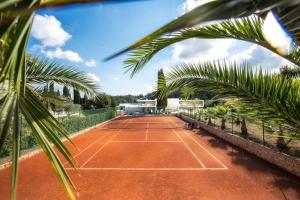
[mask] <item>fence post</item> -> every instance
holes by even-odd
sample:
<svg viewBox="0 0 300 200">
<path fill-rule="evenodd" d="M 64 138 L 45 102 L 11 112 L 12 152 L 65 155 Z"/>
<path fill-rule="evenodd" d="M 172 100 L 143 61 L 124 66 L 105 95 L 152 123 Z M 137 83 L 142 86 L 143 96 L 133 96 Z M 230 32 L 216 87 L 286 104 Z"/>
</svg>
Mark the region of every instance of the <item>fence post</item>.
<svg viewBox="0 0 300 200">
<path fill-rule="evenodd" d="M 78 121 L 78 127 L 77 128 L 79 132 L 80 129 L 80 113 L 81 109 L 79 108 Z"/>
<path fill-rule="evenodd" d="M 232 112 L 232 117 L 231 124 L 232 128 L 231 126 L 232 130 L 232 134 L 234 134 L 233 127 L 233 123 L 234 119 L 233 114 Z"/>
</svg>

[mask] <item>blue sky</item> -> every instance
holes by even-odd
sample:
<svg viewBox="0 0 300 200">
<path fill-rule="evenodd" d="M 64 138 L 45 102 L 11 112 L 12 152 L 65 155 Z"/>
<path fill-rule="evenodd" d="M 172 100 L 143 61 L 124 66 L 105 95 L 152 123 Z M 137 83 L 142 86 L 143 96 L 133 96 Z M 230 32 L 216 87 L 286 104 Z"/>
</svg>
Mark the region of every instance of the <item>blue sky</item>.
<svg viewBox="0 0 300 200">
<path fill-rule="evenodd" d="M 182 42 L 172 46 L 161 52 L 137 75 L 132 79 L 125 73 L 123 61 L 126 59 L 126 55 L 118 57 L 108 62 L 101 62 L 104 58 L 134 42 L 204 1 L 205 0 L 149 0 L 149 1 L 115 4 L 100 4 L 73 6 L 64 8 L 39 11 L 36 16 L 28 46 L 28 50 L 33 54 L 38 56 L 57 60 L 57 62 L 75 67 L 90 74 L 99 84 L 104 92 L 114 95 L 137 94 L 144 94 L 150 92 L 156 83 L 158 69 L 163 68 L 165 69 L 172 65 L 188 60 L 215 59 L 225 58 L 233 60 L 246 60 L 254 65 L 262 66 L 269 70 L 277 70 L 285 61 L 273 54 L 255 45 L 244 42 L 240 42 L 232 40 L 205 40 L 193 39 Z"/>
<path fill-rule="evenodd" d="M 157 64 L 163 56 L 168 56 L 169 52 L 163 52 L 140 73 L 131 80 L 128 74 L 124 74 L 123 62 L 127 55 L 119 57 L 108 62 L 101 62 L 104 58 L 125 47 L 178 16 L 180 13 L 183 0 L 155 0 L 153 1 L 137 2 L 117 4 L 101 4 L 73 6 L 61 9 L 42 10 L 38 12 L 38 17 L 42 18 L 39 24 L 35 24 L 34 31 L 38 33 L 32 33 L 29 43 L 28 48 L 30 52 L 41 57 L 48 57 L 56 60 L 61 63 L 76 67 L 81 70 L 95 75 L 100 79 L 99 84 L 104 92 L 115 95 L 120 94 L 137 94 L 149 92 L 155 83 L 157 70 L 162 67 Z M 68 34 L 59 34 L 53 38 L 50 36 L 40 36 L 50 34 L 47 28 L 52 25 L 54 29 L 58 29 L 53 21 L 53 17 L 61 23 L 61 28 Z M 61 55 L 65 51 L 71 51 L 78 54 L 83 61 L 78 61 L 78 59 Z M 84 62 L 89 62 L 93 59 L 97 64 L 91 67 L 87 66 Z M 56 41 L 56 37 L 66 38 L 66 40 L 63 45 L 61 41 Z M 62 51 L 57 55 L 53 55 L 58 48 Z"/>
</svg>

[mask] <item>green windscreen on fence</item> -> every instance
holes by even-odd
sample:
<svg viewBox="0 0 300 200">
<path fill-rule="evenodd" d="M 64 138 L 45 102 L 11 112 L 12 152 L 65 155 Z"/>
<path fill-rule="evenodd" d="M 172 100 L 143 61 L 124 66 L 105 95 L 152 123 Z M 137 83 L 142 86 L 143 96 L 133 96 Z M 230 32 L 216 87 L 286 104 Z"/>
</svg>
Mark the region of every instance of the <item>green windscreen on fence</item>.
<svg viewBox="0 0 300 200">
<path fill-rule="evenodd" d="M 60 123 L 68 132 L 70 134 L 77 132 L 82 130 L 96 125 L 102 122 L 106 121 L 115 117 L 117 109 L 115 108 L 100 108 L 102 109 L 85 110 L 81 110 L 77 112 L 69 113 L 65 113 L 55 114 L 55 117 Z M 29 149 L 37 145 L 37 143 L 31 132 L 30 128 L 22 116 L 21 117 L 21 150 Z M 12 148 L 12 137 L 8 136 L 4 142 L 3 147 L 0 152 L 0 158 L 4 157 L 9 156 Z"/>
</svg>

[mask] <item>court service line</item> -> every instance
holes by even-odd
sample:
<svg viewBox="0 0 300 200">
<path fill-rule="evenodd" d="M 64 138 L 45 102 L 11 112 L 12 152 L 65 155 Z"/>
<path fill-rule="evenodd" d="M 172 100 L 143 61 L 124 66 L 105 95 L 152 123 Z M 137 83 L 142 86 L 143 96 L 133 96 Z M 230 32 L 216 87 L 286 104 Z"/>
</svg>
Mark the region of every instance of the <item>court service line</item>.
<svg viewBox="0 0 300 200">
<path fill-rule="evenodd" d="M 108 136 L 106 135 L 112 131 L 108 131 L 108 133 L 103 135 L 95 141 L 90 144 L 85 148 L 74 156 L 72 157 L 75 158 L 84 152 L 89 148 L 99 141 L 105 136 Z M 65 161 L 63 165 L 68 164 L 66 163 L 70 163 L 67 161 L 66 162 Z"/>
<path fill-rule="evenodd" d="M 225 168 L 227 169 L 227 167 L 219 160 L 211 153 L 205 148 L 197 141 L 191 136 L 187 133 L 186 132 L 185 130 L 182 131 L 189 137 L 199 146 L 204 150 L 213 158 L 220 164 Z"/>
<path fill-rule="evenodd" d="M 217 171 L 228 170 L 224 168 L 80 168 L 76 170 L 96 171 L 102 171 L 106 170 L 119 171 L 207 171 L 205 170 Z M 65 168 L 68 170 L 75 170 L 77 169 L 71 168 Z"/>
<path fill-rule="evenodd" d="M 108 143 L 120 133 L 121 129 L 119 130 L 118 131 L 118 132 L 107 141 L 106 142 L 102 147 L 101 145 L 101 148 L 96 151 L 92 156 L 87 159 L 89 160 L 85 160 L 87 161 L 83 163 L 79 168 L 81 168 L 85 166 L 94 156 L 95 158 L 95 155 L 99 153 Z"/>
<path fill-rule="evenodd" d="M 203 163 L 195 154 L 188 146 L 180 136 L 177 137 L 179 137 L 181 141 L 192 154 L 198 161 L 202 166 L 202 167 L 206 169 L 206 167 Z M 177 136 L 177 131 L 173 129 L 172 130 Z"/>
<path fill-rule="evenodd" d="M 120 133 L 122 129 L 119 129 L 115 135 L 113 136 L 107 141 L 106 142 L 103 146 L 99 149 L 87 160 L 78 168 L 81 168 L 87 164 L 94 156 L 95 158 L 95 155 L 101 151 L 108 143 Z M 126 126 L 127 125 L 129 124 L 127 123 L 126 123 L 127 121 L 125 123 L 125 128 Z"/>
<path fill-rule="evenodd" d="M 135 140 L 131 141 L 129 141 L 123 140 L 125 141 L 119 140 L 121 141 L 115 140 L 114 140 L 109 143 L 127 143 L 125 142 L 132 143 L 181 143 L 181 141 L 173 140 L 175 141 L 156 141 L 152 140 L 154 141 L 149 140 L 145 141 L 133 141 Z"/>
</svg>

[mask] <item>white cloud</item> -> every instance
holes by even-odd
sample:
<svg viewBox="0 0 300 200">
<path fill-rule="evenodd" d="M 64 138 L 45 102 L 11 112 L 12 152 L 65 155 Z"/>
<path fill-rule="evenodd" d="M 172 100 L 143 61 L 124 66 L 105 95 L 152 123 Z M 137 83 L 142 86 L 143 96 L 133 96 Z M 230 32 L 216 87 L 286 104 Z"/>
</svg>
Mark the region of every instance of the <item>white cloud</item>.
<svg viewBox="0 0 300 200">
<path fill-rule="evenodd" d="M 113 80 L 117 81 L 118 79 L 119 81 L 119 77 L 115 76 L 114 78 L 113 76 Z"/>
<path fill-rule="evenodd" d="M 43 15 L 37 15 L 39 14 L 35 15 L 32 28 L 31 33 L 34 38 L 38 40 L 42 43 L 42 45 L 50 47 L 56 47 L 63 46 L 66 42 L 68 40 L 73 36 L 69 34 L 69 33 L 65 31 L 61 25 L 61 22 L 56 19 L 55 16 Z"/>
<path fill-rule="evenodd" d="M 145 84 L 144 86 L 146 93 L 149 93 L 154 91 L 154 87 L 149 85 L 150 84 Z"/>
<path fill-rule="evenodd" d="M 92 80 L 96 82 L 99 82 L 100 80 L 100 78 L 94 74 L 92 73 L 87 73 L 87 76 Z"/>
<path fill-rule="evenodd" d="M 193 38 L 195 39 L 191 39 L 180 42 L 176 44 L 175 45 L 173 49 L 173 53 L 172 57 L 177 60 L 185 61 L 188 60 L 204 60 L 221 59 L 226 57 L 230 54 L 229 53 L 230 48 L 234 46 L 236 42 L 232 39 L 199 39 Z"/>
<path fill-rule="evenodd" d="M 231 56 L 229 60 L 233 61 L 237 61 L 237 63 L 244 61 L 255 67 L 256 66 L 261 67 L 269 71 L 278 71 L 281 66 L 291 64 L 290 62 L 277 55 L 270 51 L 260 46 L 255 44 L 251 44 L 246 50 Z"/>
<path fill-rule="evenodd" d="M 210 60 L 221 59 L 225 58 L 229 56 L 229 50 L 238 42 L 232 39 L 202 39 L 195 38 L 187 40 L 175 44 L 173 47 L 173 51 L 172 58 L 178 61 L 205 60 Z M 182 13 L 189 11 L 198 6 L 210 1 L 212 0 L 186 0 L 182 6 Z"/>
<path fill-rule="evenodd" d="M 53 50 L 46 50 L 42 49 L 41 52 L 47 57 L 51 59 L 56 58 L 61 59 L 65 59 L 74 62 L 83 62 L 83 60 L 78 53 L 73 51 L 67 50 L 65 51 L 58 47 L 59 48 L 57 48 Z"/>
<path fill-rule="evenodd" d="M 62 50 L 62 46 L 73 36 L 64 30 L 60 21 L 56 19 L 56 17 L 52 15 L 41 15 L 37 14 L 34 18 L 31 34 L 34 38 L 40 41 L 40 44 L 36 44 L 31 47 L 31 50 L 34 51 L 38 50 L 47 57 L 51 59 L 65 59 L 69 61 L 80 63 L 84 62 L 85 65 L 89 67 L 95 67 L 98 63 L 93 59 L 85 61 L 77 52 L 70 50 Z"/>
<path fill-rule="evenodd" d="M 186 0 L 183 4 L 182 8 L 184 13 L 185 12 L 186 12 L 191 10 L 198 6 L 208 2 L 212 0 Z"/>
<path fill-rule="evenodd" d="M 97 64 L 97 62 L 93 59 L 90 60 L 85 62 L 85 65 L 89 67 L 95 67 Z"/>
</svg>

